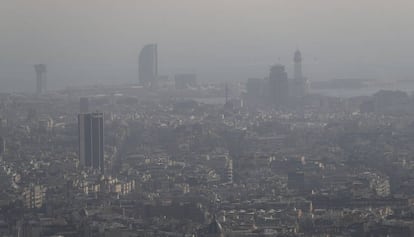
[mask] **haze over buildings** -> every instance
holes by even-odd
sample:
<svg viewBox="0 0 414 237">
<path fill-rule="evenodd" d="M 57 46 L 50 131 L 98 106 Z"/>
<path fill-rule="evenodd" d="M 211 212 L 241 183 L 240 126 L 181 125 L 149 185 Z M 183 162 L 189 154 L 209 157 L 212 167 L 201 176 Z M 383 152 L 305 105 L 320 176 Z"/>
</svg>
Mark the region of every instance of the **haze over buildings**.
<svg viewBox="0 0 414 237">
<path fill-rule="evenodd" d="M 297 48 L 306 53 L 306 69 L 308 78 L 315 80 L 326 80 L 334 78 L 369 78 L 389 80 L 411 78 L 413 74 L 411 63 L 414 53 L 411 43 L 414 39 L 414 31 L 412 27 L 414 3 L 404 0 L 388 1 L 382 0 L 352 1 L 334 1 L 324 0 L 308 1 L 264 0 L 254 1 L 218 0 L 198 2 L 189 0 L 167 1 L 156 0 L 152 1 L 68 1 L 60 2 L 49 0 L 33 1 L 15 0 L 4 0 L 0 12 L 0 30 L 5 37 L 0 41 L 0 89 L 10 91 L 31 90 L 35 84 L 31 65 L 41 62 L 49 66 L 49 88 L 59 88 L 81 84 L 135 82 L 138 75 L 137 54 L 147 42 L 156 42 L 163 50 L 159 55 L 160 75 L 192 71 L 197 74 L 200 81 L 223 80 L 227 79 L 243 81 L 250 77 L 264 77 L 271 62 L 284 64 L 288 72 L 292 71 L 291 52 Z"/>
<path fill-rule="evenodd" d="M 172 237 L 325 237 L 330 236 L 353 237 L 414 237 L 414 94 L 406 92 L 414 89 L 413 48 L 414 30 L 414 3 L 407 1 L 363 0 L 338 1 L 326 0 L 175 0 L 122 0 L 54 1 L 4 0 L 0 8 L 0 200 L 0 236 L 37 237 Z"/>
</svg>

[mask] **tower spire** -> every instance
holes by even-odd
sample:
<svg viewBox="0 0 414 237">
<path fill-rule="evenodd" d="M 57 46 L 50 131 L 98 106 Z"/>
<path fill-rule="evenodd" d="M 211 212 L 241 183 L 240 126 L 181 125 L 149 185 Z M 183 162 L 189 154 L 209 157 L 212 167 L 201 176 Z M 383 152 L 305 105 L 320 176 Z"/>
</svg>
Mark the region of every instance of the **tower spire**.
<svg viewBox="0 0 414 237">
<path fill-rule="evenodd" d="M 296 97 L 301 97 L 305 96 L 308 92 L 308 79 L 303 76 L 302 67 L 302 55 L 299 49 L 297 49 L 294 54 L 294 59 L 293 57 L 294 65 L 294 76 L 293 80 L 294 84 L 293 93 Z"/>
</svg>

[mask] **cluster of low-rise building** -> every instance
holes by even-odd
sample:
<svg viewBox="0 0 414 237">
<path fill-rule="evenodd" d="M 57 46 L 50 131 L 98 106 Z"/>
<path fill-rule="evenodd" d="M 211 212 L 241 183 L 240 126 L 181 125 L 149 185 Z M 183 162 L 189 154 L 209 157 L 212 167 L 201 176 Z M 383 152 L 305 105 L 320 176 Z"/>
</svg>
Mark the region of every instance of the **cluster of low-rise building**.
<svg viewBox="0 0 414 237">
<path fill-rule="evenodd" d="M 0 158 L 0 236 L 38 237 L 43 236 L 278 236 L 413 236 L 414 158 L 411 142 L 414 137 L 413 114 L 414 99 L 396 92 L 382 92 L 369 97 L 342 99 L 309 94 L 300 106 L 279 108 L 244 104 L 240 98 L 228 98 L 219 104 L 153 91 L 140 93 L 143 88 L 105 88 L 64 91 L 34 96 L 23 94 L 0 94 Z M 81 140 L 78 119 L 86 110 L 101 112 L 103 134 L 102 163 L 95 167 L 80 159 Z M 404 103 L 397 110 L 390 108 L 403 99 Z M 220 84 L 215 91 L 225 90 Z M 380 103 L 384 98 L 391 103 Z"/>
</svg>

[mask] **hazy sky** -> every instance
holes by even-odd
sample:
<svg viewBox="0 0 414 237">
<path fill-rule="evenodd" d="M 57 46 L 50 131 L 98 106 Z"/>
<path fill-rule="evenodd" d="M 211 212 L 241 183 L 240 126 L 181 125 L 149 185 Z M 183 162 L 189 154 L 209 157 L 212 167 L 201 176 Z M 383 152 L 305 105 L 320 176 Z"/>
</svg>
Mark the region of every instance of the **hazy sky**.
<svg viewBox="0 0 414 237">
<path fill-rule="evenodd" d="M 0 0 L 0 91 L 26 90 L 35 85 L 33 63 L 47 63 L 49 71 L 48 75 L 50 87 L 59 87 L 76 84 L 137 82 L 137 58 L 140 50 L 146 43 L 159 43 L 159 74 L 171 74 L 185 72 L 196 72 L 201 80 L 245 80 L 249 77 L 262 77 L 267 74 L 269 65 L 278 62 L 285 64 L 291 76 L 293 51 L 297 48 L 301 49 L 304 59 L 304 71 L 311 81 L 342 77 L 399 78 L 414 78 L 414 45 L 414 1 L 409 0 L 128 0 Z"/>
</svg>

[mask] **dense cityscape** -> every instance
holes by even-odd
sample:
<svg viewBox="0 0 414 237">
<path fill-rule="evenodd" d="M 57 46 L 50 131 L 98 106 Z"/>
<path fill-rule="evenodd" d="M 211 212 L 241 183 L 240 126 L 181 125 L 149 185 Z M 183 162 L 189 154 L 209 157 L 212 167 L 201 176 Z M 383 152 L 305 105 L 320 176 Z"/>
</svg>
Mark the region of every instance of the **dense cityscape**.
<svg viewBox="0 0 414 237">
<path fill-rule="evenodd" d="M 81 237 L 186 236 L 193 237 L 234 236 L 301 236 L 324 237 L 333 236 L 356 237 L 374 236 L 395 237 L 412 236 L 414 232 L 414 150 L 412 143 L 414 136 L 414 97 L 400 90 L 381 90 L 372 95 L 343 98 L 314 93 L 310 82 L 302 71 L 302 53 L 298 50 L 292 55 L 293 71 L 290 78 L 283 64 L 271 66 L 267 78 L 251 78 L 243 82 L 202 83 L 194 73 L 181 73 L 171 77 L 158 75 L 158 48 L 155 43 L 144 47 L 139 56 L 139 80 L 131 85 L 73 87 L 61 90 L 48 90 L 47 64 L 34 65 L 35 89 L 32 93 L 0 93 L 0 164 L 0 236 L 37 237 Z"/>
</svg>

